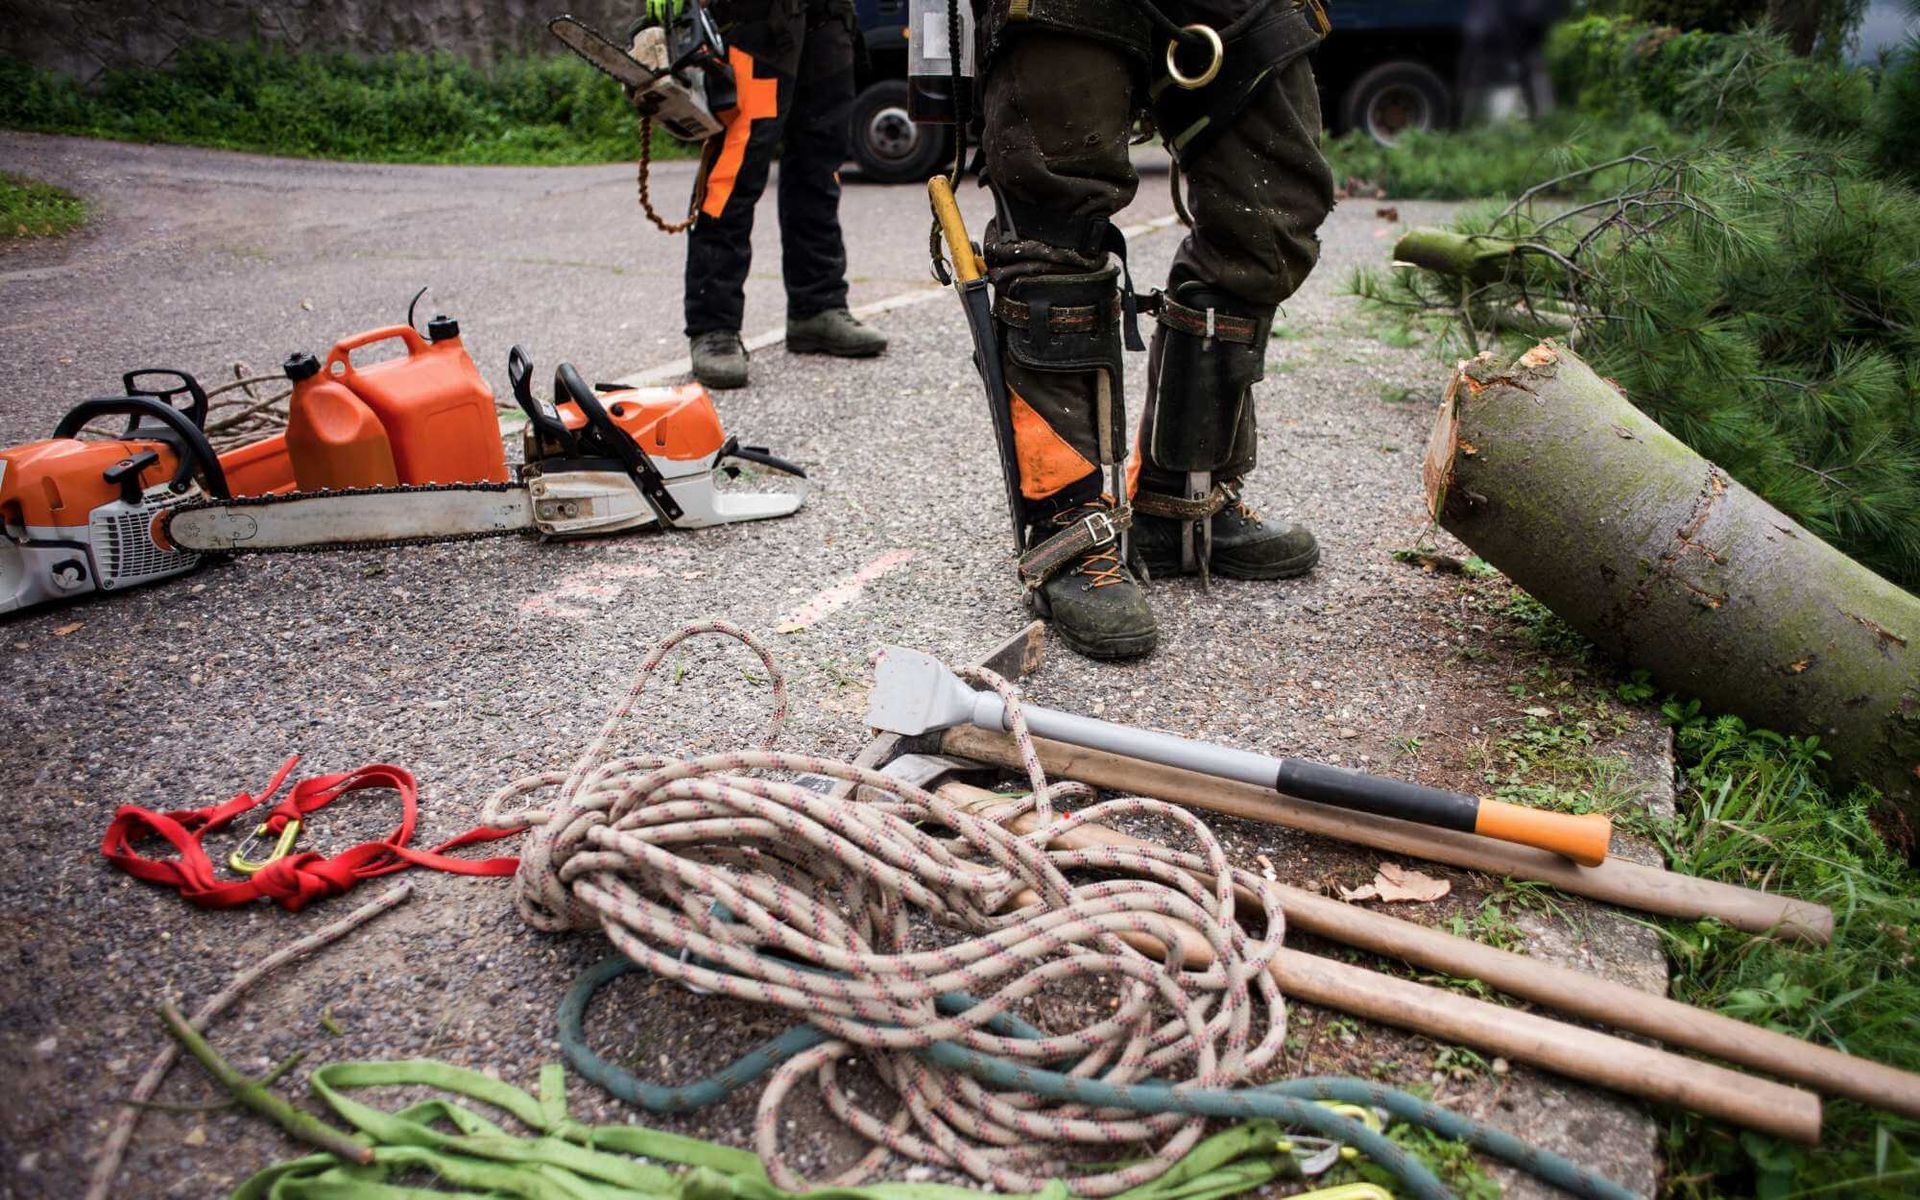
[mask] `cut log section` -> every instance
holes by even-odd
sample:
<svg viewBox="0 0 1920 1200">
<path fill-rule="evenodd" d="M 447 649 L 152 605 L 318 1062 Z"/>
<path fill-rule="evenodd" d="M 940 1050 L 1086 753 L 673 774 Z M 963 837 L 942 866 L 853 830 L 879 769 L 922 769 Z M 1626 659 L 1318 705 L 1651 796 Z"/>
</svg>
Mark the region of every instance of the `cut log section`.
<svg viewBox="0 0 1920 1200">
<path fill-rule="evenodd" d="M 1830 547 L 1662 429 L 1571 351 L 1548 340 L 1505 366 L 1485 354 L 1456 368 L 1433 431 L 1424 467 L 1428 504 L 1439 523 L 1608 654 L 1651 675 L 1661 686 L 1780 733 L 1818 736 L 1840 777 L 1872 784 L 1913 823 L 1920 815 L 1920 600 Z"/>
</svg>

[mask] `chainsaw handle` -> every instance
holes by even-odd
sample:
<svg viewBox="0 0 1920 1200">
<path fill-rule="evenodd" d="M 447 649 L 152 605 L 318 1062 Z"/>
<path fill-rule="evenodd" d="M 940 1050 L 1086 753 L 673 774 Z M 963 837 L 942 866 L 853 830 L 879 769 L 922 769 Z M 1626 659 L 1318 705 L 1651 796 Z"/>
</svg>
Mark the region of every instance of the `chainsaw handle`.
<svg viewBox="0 0 1920 1200">
<path fill-rule="evenodd" d="M 151 396 L 185 412 L 197 427 L 204 428 L 209 407 L 209 400 L 207 394 L 194 376 L 184 371 L 162 368 L 147 368 L 123 373 L 123 388 L 129 396 Z M 138 381 L 155 375 L 175 381 L 175 386 L 167 388 L 143 387 Z M 183 408 L 173 398 L 184 394 L 191 398 L 191 402 Z"/>
<path fill-rule="evenodd" d="M 351 374 L 355 370 L 350 357 L 351 351 L 384 341 L 398 339 L 406 344 L 407 354 L 411 357 L 425 352 L 428 347 L 418 331 L 409 325 L 395 325 L 367 331 L 348 337 L 334 344 L 325 360 L 324 369 L 328 376 Z"/>
<path fill-rule="evenodd" d="M 184 490 L 187 480 L 197 471 L 201 475 L 209 495 L 217 499 L 227 499 L 231 496 L 221 463 L 200 427 L 194 424 L 187 413 L 164 401 L 147 395 L 87 399 L 68 411 L 52 433 L 54 439 L 74 438 L 86 425 L 101 417 L 123 415 L 133 419 L 129 432 L 136 430 L 141 418 L 150 417 L 160 421 L 177 439 L 182 461 L 173 481 L 174 490 Z"/>
<path fill-rule="evenodd" d="M 532 390 L 532 361 L 522 347 L 516 344 L 509 349 L 507 370 L 512 393 L 527 416 L 531 426 L 543 441 L 554 442 L 566 456 L 578 453 L 574 433 L 566 427 L 553 401 L 540 399 Z"/>
<path fill-rule="evenodd" d="M 671 525 L 683 517 L 683 509 L 667 489 L 657 467 L 628 433 L 614 422 L 595 393 L 571 363 L 563 362 L 555 369 L 555 399 L 563 394 L 579 408 L 586 422 L 583 432 L 592 436 L 604 453 L 610 454 L 624 464 L 647 502 L 655 511 L 663 527 Z"/>
</svg>

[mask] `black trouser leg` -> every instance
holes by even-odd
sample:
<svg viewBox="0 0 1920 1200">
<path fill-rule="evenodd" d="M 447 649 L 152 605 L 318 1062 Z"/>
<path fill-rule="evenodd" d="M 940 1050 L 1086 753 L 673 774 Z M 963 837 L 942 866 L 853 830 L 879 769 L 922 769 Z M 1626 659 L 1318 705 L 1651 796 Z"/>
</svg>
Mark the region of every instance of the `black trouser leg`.
<svg viewBox="0 0 1920 1200">
<path fill-rule="evenodd" d="M 778 196 L 784 278 L 788 300 L 788 319 L 799 320 L 827 310 L 847 308 L 846 255 L 839 215 L 841 187 L 837 172 L 849 154 L 848 118 L 855 91 L 853 38 L 846 21 L 817 4 L 810 5 L 780 165 Z"/>
<path fill-rule="evenodd" d="M 776 64 L 762 61 L 736 45 L 729 50 L 740 98 L 738 106 L 718 114 L 727 127 L 717 152 L 711 152 L 706 174 L 706 194 L 689 237 L 684 286 L 685 333 L 691 338 L 710 331 L 740 331 L 744 313 L 744 287 L 751 265 L 754 208 L 764 191 L 795 91 L 791 72 L 779 72 Z"/>
</svg>

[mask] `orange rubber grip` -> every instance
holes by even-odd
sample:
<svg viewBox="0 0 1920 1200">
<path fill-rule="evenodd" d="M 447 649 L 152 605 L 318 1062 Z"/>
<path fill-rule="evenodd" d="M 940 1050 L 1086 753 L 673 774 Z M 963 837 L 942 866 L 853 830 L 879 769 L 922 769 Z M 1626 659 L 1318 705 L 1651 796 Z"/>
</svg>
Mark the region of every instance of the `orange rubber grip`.
<svg viewBox="0 0 1920 1200">
<path fill-rule="evenodd" d="M 1599 866 L 1608 856 L 1611 834 L 1611 819 L 1601 814 L 1574 815 L 1548 811 L 1483 799 L 1479 805 L 1474 827 L 1476 833 L 1500 840 L 1525 845 L 1558 853 L 1583 866 Z"/>
</svg>

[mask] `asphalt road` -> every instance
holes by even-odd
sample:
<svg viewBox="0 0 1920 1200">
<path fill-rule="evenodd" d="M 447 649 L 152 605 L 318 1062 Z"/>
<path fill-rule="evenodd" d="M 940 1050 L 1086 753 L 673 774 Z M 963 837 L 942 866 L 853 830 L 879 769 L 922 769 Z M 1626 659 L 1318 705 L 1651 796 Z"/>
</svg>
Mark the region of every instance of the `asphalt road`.
<svg viewBox="0 0 1920 1200">
<path fill-rule="evenodd" d="M 197 911 L 102 864 L 97 840 L 117 804 L 191 808 L 259 787 L 290 752 L 315 774 L 382 760 L 407 766 L 422 782 L 422 845 L 468 828 L 491 790 L 521 773 L 571 763 L 651 642 L 685 621 L 719 614 L 771 638 L 795 693 L 785 745 L 849 756 L 860 744 L 867 655 L 888 640 L 965 660 L 1026 621 L 1011 575 L 1003 503 L 959 312 L 939 295 L 874 317 L 894 341 L 886 358 L 853 364 L 758 351 L 754 387 L 719 401 L 729 430 L 807 465 L 815 491 L 802 513 L 780 522 L 560 546 L 513 540 L 356 554 L 253 557 L 152 588 L 0 621 L 0 793 L 8 798 L 9 869 L 0 880 L 1 1195 L 72 1196 L 108 1119 L 161 1040 L 150 1013 L 164 997 L 205 998 L 246 961 L 312 928 L 315 914 Z M 0 441 L 42 437 L 65 410 L 132 367 L 180 366 L 212 378 L 400 319 L 415 288 L 462 321 L 467 343 L 502 396 L 506 347 L 526 344 L 541 376 L 563 356 L 592 378 L 670 372 L 680 356 L 680 246 L 642 223 L 629 168 L 417 168 L 299 162 L 0 133 L 0 163 L 89 195 L 100 216 L 74 239 L 0 249 Z M 1426 353 L 1384 347 L 1340 293 L 1352 267 L 1382 261 L 1399 220 L 1440 216 L 1436 206 L 1343 203 L 1325 230 L 1326 261 L 1286 311 L 1259 399 L 1265 431 L 1253 502 L 1310 518 L 1327 550 L 1311 579 L 1285 585 L 1156 583 L 1164 648 L 1142 664 L 1094 667 L 1055 645 L 1032 690 L 1043 702 L 1245 746 L 1374 767 L 1434 784 L 1473 787 L 1493 739 L 1520 726 L 1527 697 L 1508 692 L 1540 659 L 1496 618 L 1472 615 L 1469 585 L 1392 562 L 1424 529 L 1417 464 L 1443 369 Z M 555 1053 L 551 1012 L 572 974 L 606 950 L 600 935 L 540 936 L 520 925 L 499 882 L 415 874 L 421 894 L 399 915 L 263 985 L 220 1024 L 214 1039 L 248 1068 L 303 1047 L 324 1059 L 433 1054 L 524 1082 Z M 1519 1070 L 1439 1080 L 1442 1098 L 1558 1147 L 1650 1194 L 1654 1183 L 1653 1125 L 1637 1108 Z M 143 1118 L 120 1195 L 211 1196 L 292 1149 L 250 1118 L 152 1112 Z M 634 984 L 596 1018 L 609 1051 L 690 1077 L 759 1027 L 723 1005 Z M 745 745 L 765 705 L 761 682 L 721 650 L 648 699 L 630 740 L 659 751 Z M 917 301 L 928 280 L 923 194 L 849 182 L 846 205 L 854 305 Z M 1665 969 L 1651 935 L 1615 915 L 1577 904 L 1522 919 L 1540 952 L 1659 989 Z M 1361 1069 L 1404 1082 L 1430 1082 L 1434 1045 L 1300 1010 L 1307 1048 L 1288 1070 Z M 1221 822 L 1237 851 L 1266 854 L 1288 880 L 1324 887 L 1370 879 L 1375 857 L 1261 827 Z M 1157 281 L 1176 246 L 1163 173 L 1149 173 L 1131 210 L 1135 279 Z M 749 286 L 748 333 L 777 328 L 784 316 L 769 198 Z M 313 845 L 335 849 L 390 828 L 393 811 L 369 799 L 312 830 Z M 746 1099 L 660 1124 L 738 1141 L 753 1112 Z M 1422 919 L 1472 913 L 1488 884 L 1446 871 L 1456 895 Z M 594 1120 L 632 1118 L 583 1086 L 575 1104 Z M 1660 762 L 1657 735 L 1636 725 L 1619 747 Z M 204 1086 L 179 1069 L 163 1096 L 190 1099 Z M 667 164 L 659 192 L 685 186 L 687 165 Z"/>
</svg>

